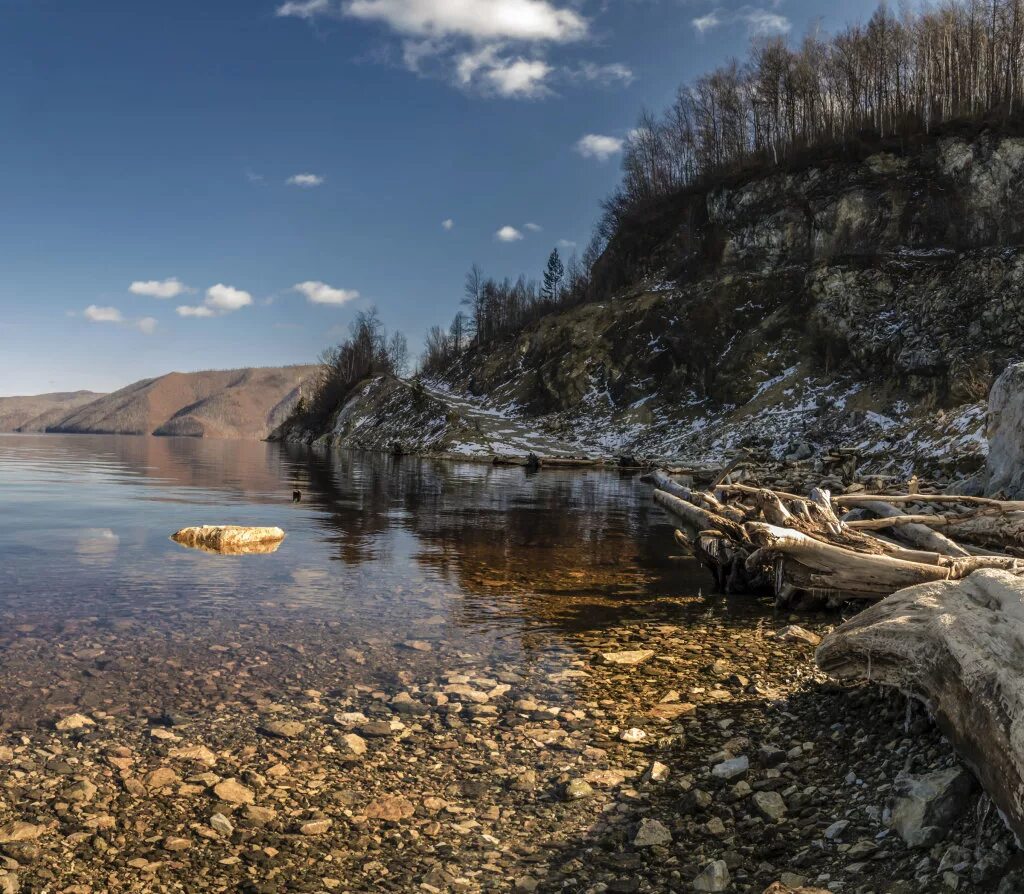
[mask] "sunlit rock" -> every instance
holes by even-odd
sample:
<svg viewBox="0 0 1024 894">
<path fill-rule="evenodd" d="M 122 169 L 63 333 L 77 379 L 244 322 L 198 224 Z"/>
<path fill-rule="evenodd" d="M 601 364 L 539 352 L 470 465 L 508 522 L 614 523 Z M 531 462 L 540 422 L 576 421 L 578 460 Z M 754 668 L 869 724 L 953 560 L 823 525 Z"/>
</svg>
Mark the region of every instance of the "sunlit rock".
<svg viewBox="0 0 1024 894">
<path fill-rule="evenodd" d="M 202 526 L 185 528 L 173 534 L 171 539 L 181 545 L 206 551 L 229 555 L 274 553 L 287 534 L 278 527 L 246 527 L 230 526 Z"/>
</svg>

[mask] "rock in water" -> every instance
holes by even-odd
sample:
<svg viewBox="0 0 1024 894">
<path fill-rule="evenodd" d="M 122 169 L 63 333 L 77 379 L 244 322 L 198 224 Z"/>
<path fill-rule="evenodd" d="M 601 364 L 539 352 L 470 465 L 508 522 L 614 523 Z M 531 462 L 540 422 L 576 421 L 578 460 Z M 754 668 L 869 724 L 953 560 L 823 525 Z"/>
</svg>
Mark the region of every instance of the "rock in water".
<svg viewBox="0 0 1024 894">
<path fill-rule="evenodd" d="M 1017 836 L 1024 837 L 1024 603 L 1024 580 L 1003 571 L 982 569 L 961 582 L 946 581 L 924 584 L 902 590 L 857 615 L 827 636 L 815 654 L 820 668 L 840 678 L 864 678 L 897 688 L 922 700 L 970 767 Z"/>
<path fill-rule="evenodd" d="M 717 860 L 708 864 L 692 883 L 694 890 L 700 892 L 722 892 L 727 890 L 730 882 L 730 876 L 727 865 L 724 860 Z"/>
<path fill-rule="evenodd" d="M 225 525 L 223 526 L 202 526 L 185 528 L 173 534 L 171 539 L 184 546 L 222 554 L 236 555 L 243 554 L 271 553 L 276 551 L 287 534 L 278 527 L 246 527 Z"/>
<path fill-rule="evenodd" d="M 975 780 L 968 771 L 958 766 L 915 777 L 905 777 L 897 780 L 897 786 L 902 795 L 895 803 L 892 818 L 892 826 L 909 847 L 924 847 L 932 845 L 945 838 L 950 825 L 964 813 L 975 788 Z"/>
<path fill-rule="evenodd" d="M 606 664 L 610 664 L 624 666 L 633 666 L 641 664 L 653 658 L 655 654 L 654 650 L 640 649 L 615 652 L 607 652 L 601 654 L 601 661 Z"/>
</svg>

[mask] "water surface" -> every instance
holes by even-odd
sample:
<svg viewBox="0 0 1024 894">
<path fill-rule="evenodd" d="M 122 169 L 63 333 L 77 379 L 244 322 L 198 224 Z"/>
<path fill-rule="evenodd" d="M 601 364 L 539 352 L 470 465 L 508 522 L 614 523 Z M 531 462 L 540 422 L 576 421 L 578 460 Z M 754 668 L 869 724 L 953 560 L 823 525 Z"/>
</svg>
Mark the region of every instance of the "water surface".
<svg viewBox="0 0 1024 894">
<path fill-rule="evenodd" d="M 601 470 L 540 470 L 348 453 L 325 455 L 271 444 L 163 438 L 45 435 L 0 437 L 0 725 L 19 728 L 45 722 L 71 706 L 121 713 L 203 710 L 234 699 L 264 700 L 313 686 L 377 685 L 417 662 L 428 662 L 441 645 L 489 655 L 495 664 L 563 662 L 574 630 L 613 623 L 629 614 L 668 611 L 663 597 L 697 593 L 708 582 L 691 562 L 673 560 L 672 529 L 636 476 Z M 197 524 L 277 525 L 289 536 L 272 555 L 222 557 L 184 548 L 168 539 L 176 529 Z M 290 502 L 295 488 L 304 494 L 299 504 Z"/>
</svg>

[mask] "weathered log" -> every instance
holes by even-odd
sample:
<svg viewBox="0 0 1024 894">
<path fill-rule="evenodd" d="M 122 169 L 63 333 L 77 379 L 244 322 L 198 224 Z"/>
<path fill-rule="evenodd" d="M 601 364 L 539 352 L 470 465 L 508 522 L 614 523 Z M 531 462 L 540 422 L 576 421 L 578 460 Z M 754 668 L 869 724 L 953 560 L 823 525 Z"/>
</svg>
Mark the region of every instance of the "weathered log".
<svg viewBox="0 0 1024 894">
<path fill-rule="evenodd" d="M 745 541 L 746 537 L 743 527 L 730 519 L 712 512 L 662 490 L 656 490 L 654 494 L 655 501 L 697 531 L 714 529 L 720 531 L 738 543 Z"/>
<path fill-rule="evenodd" d="M 813 538 L 802 532 L 761 523 L 749 523 L 744 527 L 755 545 L 766 552 L 784 557 L 783 575 L 787 581 L 798 588 L 840 592 L 853 598 L 880 599 L 904 587 L 928 581 L 947 579 L 951 569 L 937 565 L 907 561 L 883 554 L 862 553 Z"/>
<path fill-rule="evenodd" d="M 937 494 L 894 494 L 896 495 L 855 493 L 841 495 L 833 497 L 833 501 L 839 505 L 854 505 L 863 501 L 878 501 L 890 503 L 927 502 L 990 506 L 1008 512 L 1024 511 L 1024 501 L 1002 501 L 991 498 L 972 496 Z"/>
<path fill-rule="evenodd" d="M 869 500 L 859 500 L 852 504 L 866 509 L 886 520 L 894 520 L 899 522 L 896 535 L 923 549 L 946 555 L 963 557 L 970 554 L 948 537 L 928 527 L 926 523 L 906 522 L 907 515 L 900 510 L 885 502 Z M 863 523 L 852 523 L 851 527 L 864 527 Z"/>
<path fill-rule="evenodd" d="M 894 687 L 923 701 L 975 774 L 1019 839 L 1024 837 L 1024 580 L 1002 570 L 981 570 L 964 580 L 928 583 L 901 591 L 857 615 L 827 636 L 815 654 L 819 668 L 844 680 L 861 678 Z"/>
<path fill-rule="evenodd" d="M 284 531 L 276 527 L 206 526 L 184 528 L 172 535 L 171 539 L 184 546 L 222 554 L 238 555 L 244 554 L 270 553 L 276 551 L 286 536 Z"/>
</svg>

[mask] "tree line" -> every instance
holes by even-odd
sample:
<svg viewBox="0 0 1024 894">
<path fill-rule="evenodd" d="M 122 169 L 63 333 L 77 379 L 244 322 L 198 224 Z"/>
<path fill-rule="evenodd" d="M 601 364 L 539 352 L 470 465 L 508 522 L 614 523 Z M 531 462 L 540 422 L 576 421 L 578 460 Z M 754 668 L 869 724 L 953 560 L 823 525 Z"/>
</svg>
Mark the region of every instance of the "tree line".
<svg viewBox="0 0 1024 894">
<path fill-rule="evenodd" d="M 600 230 L 609 239 L 630 212 L 654 198 L 670 194 L 752 161 L 776 165 L 804 149 L 842 143 L 866 132 L 882 137 L 925 132 L 946 121 L 981 118 L 994 113 L 1009 116 L 1020 110 L 1024 95 L 1024 0 L 948 0 L 942 5 L 917 12 L 904 8 L 898 15 L 881 5 L 866 24 L 851 25 L 831 37 L 812 31 L 794 48 L 781 37 L 753 41 L 745 61 L 734 60 L 680 88 L 672 105 L 659 116 L 644 111 L 624 150 L 622 184 L 605 203 Z"/>
<path fill-rule="evenodd" d="M 373 376 L 384 374 L 403 376 L 408 372 L 409 358 L 407 340 L 401 332 L 395 332 L 390 338 L 374 307 L 358 313 L 350 328 L 348 337 L 336 346 L 324 350 L 318 358 L 318 371 L 292 411 L 289 422 L 313 430 L 322 429 L 362 381 Z"/>
<path fill-rule="evenodd" d="M 587 300 L 593 267 L 603 248 L 601 239 L 596 236 L 580 259 L 575 252 L 564 263 L 557 248 L 553 249 L 539 281 L 522 275 L 514 280 L 507 278 L 500 281 L 485 275 L 478 265 L 473 264 L 465 279 L 462 306 L 448 327 L 434 326 L 428 331 L 421 363 L 422 371 L 428 373 L 443 371 L 470 346 L 481 346 L 503 340 L 544 315 L 573 307 Z"/>
</svg>

